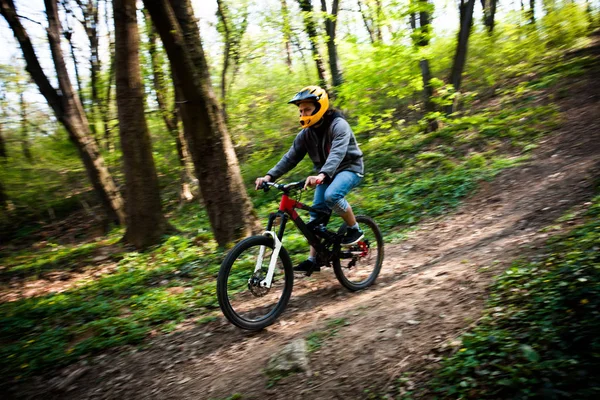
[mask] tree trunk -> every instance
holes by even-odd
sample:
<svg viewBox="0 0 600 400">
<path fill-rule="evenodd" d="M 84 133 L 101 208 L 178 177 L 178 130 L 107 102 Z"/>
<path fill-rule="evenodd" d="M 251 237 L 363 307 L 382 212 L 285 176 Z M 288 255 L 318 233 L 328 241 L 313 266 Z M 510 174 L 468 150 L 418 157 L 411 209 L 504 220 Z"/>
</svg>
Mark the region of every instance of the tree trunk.
<svg viewBox="0 0 600 400">
<path fill-rule="evenodd" d="M 423 86 L 424 85 L 423 93 L 425 108 L 425 112 L 431 112 L 435 111 L 435 106 L 431 99 L 433 95 L 433 89 L 430 82 L 432 77 L 428 60 L 427 59 L 423 59 L 419 61 L 419 65 L 422 73 Z"/>
<path fill-rule="evenodd" d="M 0 209 L 5 210 L 8 208 L 8 201 L 9 199 L 7 195 L 3 185 L 1 181 L 0 182 Z"/>
<path fill-rule="evenodd" d="M 435 106 L 432 101 L 433 93 L 433 89 L 430 82 L 432 77 L 428 59 L 422 59 L 419 63 L 422 74 L 424 90 L 423 94 L 424 96 L 425 112 L 431 112 L 435 111 Z M 417 42 L 418 46 L 423 47 L 428 46 L 431 32 L 430 17 L 429 13 L 427 10 L 429 4 L 428 0 L 420 0 L 422 8 L 419 13 L 420 27 L 420 32 L 419 41 Z M 430 121 L 430 128 L 437 129 L 437 121 Z"/>
<path fill-rule="evenodd" d="M 435 111 L 435 105 L 432 100 L 433 94 L 433 89 L 431 85 L 431 81 L 432 75 L 430 70 L 429 61 L 426 59 L 421 59 L 419 65 L 421 70 L 424 88 L 423 91 L 425 110 L 426 113 L 430 113 Z M 436 131 L 439 127 L 438 120 L 430 117 L 428 120 L 428 126 L 427 130 L 430 132 Z"/>
<path fill-rule="evenodd" d="M 429 18 L 429 13 L 427 10 L 429 6 L 428 0 L 418 0 L 420 4 L 419 17 L 419 27 L 417 27 L 415 13 L 412 13 L 410 19 L 411 26 L 413 30 L 413 42 L 416 47 L 425 47 L 429 45 L 429 37 L 431 29 Z M 433 90 L 431 83 L 432 74 L 431 73 L 428 59 L 424 58 L 419 61 L 419 66 L 421 70 L 423 83 L 423 101 L 425 114 L 435 111 L 435 105 L 432 100 L 433 94 Z M 438 121 L 430 118 L 427 130 L 430 131 L 435 131 L 438 127 Z"/>
<path fill-rule="evenodd" d="M 312 54 L 316 64 L 320 86 L 327 90 L 328 89 L 325 66 L 321 55 L 318 48 L 318 35 L 316 25 L 314 21 L 312 4 L 310 0 L 298 0 L 303 16 L 306 33 L 308 34 L 311 45 Z"/>
<path fill-rule="evenodd" d="M 9 24 L 21 46 L 27 66 L 26 68 L 53 110 L 59 122 L 63 124 L 67 131 L 71 140 L 76 146 L 82 159 L 90 180 L 106 211 L 109 219 L 125 224 L 125 215 L 122 198 L 111 176 L 106 167 L 95 142 L 90 133 L 88 123 L 79 98 L 72 87 L 60 46 L 60 25 L 58 17 L 56 0 L 45 0 L 46 10 L 49 22 L 48 33 L 48 38 L 60 88 L 60 92 L 53 88 L 40 65 L 28 35 L 21 24 L 16 12 L 13 0 L 0 0 L 0 11 Z"/>
<path fill-rule="evenodd" d="M 5 97 L 7 93 L 1 93 L 0 96 L 0 158 L 0 162 L 6 163 L 8 155 L 6 151 L 6 141 L 4 137 L 4 125 L 7 120 L 6 108 L 7 106 Z"/>
<path fill-rule="evenodd" d="M 5 120 L 3 110 L 0 109 L 0 116 L 3 118 L 0 118 L 0 156 L 2 159 L 0 161 L 5 162 L 7 158 L 6 146 L 5 141 L 3 134 L 3 124 Z"/>
<path fill-rule="evenodd" d="M 176 119 L 177 127 L 177 131 L 176 146 L 181 169 L 181 189 L 179 195 L 181 201 L 191 201 L 195 197 L 190 188 L 190 183 L 197 181 L 196 177 L 194 175 L 194 166 L 190 154 L 184 133 L 179 127 L 179 116 L 184 112 L 182 108 L 183 104 L 183 96 L 177 88 L 182 85 L 176 83 L 176 78 L 172 73 L 172 80 L 174 88 L 174 96 L 173 113 Z"/>
<path fill-rule="evenodd" d="M 457 93 L 460 89 L 462 80 L 462 74 L 465 66 L 469 39 L 472 26 L 472 19 L 475 0 L 466 0 L 461 0 L 460 9 L 460 27 L 458 35 L 458 42 L 454 58 L 454 60 L 449 80 Z M 454 109 L 454 105 L 446 106 L 446 113 L 451 114 Z"/>
<path fill-rule="evenodd" d="M 30 149 L 29 135 L 28 122 L 27 116 L 28 118 L 27 106 L 24 97 L 24 90 L 21 86 L 19 89 L 20 119 L 21 131 L 21 144 L 23 155 L 29 163 L 33 163 L 33 159 Z"/>
<path fill-rule="evenodd" d="M 535 18 L 535 0 L 530 0 L 529 3 L 529 12 L 528 10 L 529 22 L 531 24 L 535 24 L 536 19 Z"/>
<path fill-rule="evenodd" d="M 373 21 L 368 17 L 365 10 L 363 10 L 363 6 L 361 0 L 357 0 L 357 3 L 366 29 L 369 34 L 369 38 L 370 38 L 372 44 L 374 44 L 377 40 Z"/>
<path fill-rule="evenodd" d="M 173 93 L 173 106 L 170 110 L 168 104 L 167 82 L 164 71 L 165 69 L 157 47 L 157 34 L 146 9 L 144 9 L 144 14 L 146 22 L 148 41 L 148 47 L 153 75 L 153 85 L 160 114 L 171 137 L 175 140 L 179 163 L 182 170 L 181 177 L 180 200 L 190 201 L 193 197 L 189 189 L 188 179 L 193 178 L 193 174 L 187 172 L 187 167 L 188 153 L 184 143 L 184 139 L 178 125 L 179 121 L 177 110 L 177 94 Z M 173 88 L 174 93 L 176 88 Z"/>
<path fill-rule="evenodd" d="M 144 10 L 144 16 L 146 19 L 147 36 L 148 40 L 148 50 L 150 57 L 150 62 L 152 70 L 153 85 L 156 95 L 156 99 L 160 114 L 167 129 L 172 136 L 176 137 L 177 125 L 177 118 L 173 110 L 170 110 L 167 104 L 168 102 L 168 96 L 164 68 L 160 59 L 157 47 L 157 34 L 151 22 L 150 17 L 147 12 L 147 10 Z"/>
<path fill-rule="evenodd" d="M 306 76 L 310 76 L 311 72 L 310 73 L 310 68 L 304 53 L 305 48 L 301 45 L 301 41 L 297 32 L 294 32 L 292 36 L 291 35 L 292 43 L 295 46 L 299 53 L 301 58 L 302 64 L 303 69 Z"/>
<path fill-rule="evenodd" d="M 586 12 L 588 19 L 588 28 L 591 29 L 594 25 L 594 18 L 592 4 L 590 0 L 586 0 Z"/>
<path fill-rule="evenodd" d="M 382 8 L 381 1 L 379 0 L 375 0 L 375 4 L 376 10 L 375 9 L 376 30 L 378 41 L 381 42 L 383 41 L 382 32 Z"/>
<path fill-rule="evenodd" d="M 98 136 L 96 130 L 97 116 L 99 109 L 99 93 L 98 89 L 99 84 L 98 75 L 101 69 L 101 62 L 99 54 L 98 19 L 98 3 L 90 0 L 88 2 L 89 17 L 90 21 L 89 28 L 85 30 L 88 32 L 88 39 L 90 43 L 90 74 L 91 96 L 91 101 L 92 103 L 90 108 L 92 121 L 91 125 L 94 136 L 98 139 Z"/>
<path fill-rule="evenodd" d="M 63 33 L 65 38 L 69 44 L 70 53 L 73 63 L 74 72 L 78 90 L 78 95 L 81 103 L 84 104 L 85 102 L 85 96 L 83 90 L 83 86 L 81 78 L 79 71 L 79 67 L 76 56 L 75 51 L 75 46 L 72 40 L 72 32 L 68 30 Z"/>
<path fill-rule="evenodd" d="M 244 187 L 236 154 L 210 83 L 210 76 L 199 33 L 197 23 L 189 0 L 174 0 L 159 2 L 144 0 L 144 4 L 149 12 L 169 57 L 178 88 L 184 100 L 181 108 L 185 134 L 193 160 L 204 202 L 209 216 L 215 239 L 222 246 L 233 240 L 246 236 L 256 228 L 256 219 L 253 213 L 251 204 Z"/>
<path fill-rule="evenodd" d="M 112 89 L 113 81 L 115 78 L 115 67 L 114 42 L 111 42 L 109 46 L 111 54 L 110 55 L 110 62 L 109 67 L 108 80 L 106 86 L 106 92 L 105 97 L 100 107 L 101 111 L 104 130 L 104 135 L 105 149 L 109 151 L 113 148 L 112 143 L 112 136 L 110 124 L 110 106 L 112 98 Z"/>
<path fill-rule="evenodd" d="M 111 28 L 108 29 L 109 49 L 110 56 L 109 61 L 109 65 L 108 78 L 105 84 L 105 90 L 104 97 L 100 99 L 98 104 L 103 127 L 104 141 L 104 146 L 105 150 L 111 151 L 113 147 L 111 141 L 110 112 L 110 106 L 112 95 L 112 87 L 115 67 L 114 62 L 115 57 L 114 50 L 114 41 L 111 32 Z M 109 18 L 108 13 L 110 7 L 105 7 L 105 15 L 104 17 L 108 25 Z"/>
<path fill-rule="evenodd" d="M 290 73 L 292 70 L 292 60 L 291 53 L 292 55 L 291 44 L 291 26 L 290 22 L 289 11 L 286 0 L 281 0 L 281 6 L 282 20 L 283 18 L 282 25 L 283 35 L 285 51 L 286 51 L 286 64 Z"/>
<path fill-rule="evenodd" d="M 221 0 L 217 0 L 217 15 L 223 28 L 224 49 L 223 52 L 223 65 L 221 73 L 221 107 L 225 120 L 227 120 L 226 101 L 226 90 L 227 72 L 229 68 L 232 42 L 231 44 L 232 36 L 230 32 L 229 22 L 226 16 L 225 7 Z"/>
<path fill-rule="evenodd" d="M 83 24 L 88 40 L 90 47 L 90 75 L 91 103 L 89 106 L 89 111 L 91 123 L 90 126 L 93 134 L 97 141 L 99 141 L 96 126 L 98 113 L 100 110 L 100 103 L 98 87 L 99 86 L 98 75 L 101 69 L 101 62 L 99 56 L 99 48 L 98 25 L 99 17 L 98 0 L 87 0 L 85 3 L 81 0 L 76 0 L 81 10 L 84 19 Z"/>
<path fill-rule="evenodd" d="M 153 159 L 151 141 L 144 114 L 144 95 L 139 58 L 139 36 L 136 17 L 136 0 L 113 0 L 113 14 L 115 26 L 115 60 L 119 67 L 116 73 L 116 86 L 120 136 L 123 155 L 126 189 L 127 226 L 125 236 L 125 240 L 140 249 L 144 249 L 151 245 L 158 243 L 168 228 L 168 224 L 162 212 L 158 180 Z"/>
<path fill-rule="evenodd" d="M 229 8 L 222 0 L 217 0 L 217 15 L 219 22 L 218 26 L 223 36 L 224 43 L 223 60 L 223 66 L 221 74 L 221 106 L 225 120 L 227 121 L 226 100 L 228 81 L 227 83 L 228 71 L 232 68 L 233 72 L 229 86 L 231 86 L 239 69 L 239 63 L 241 56 L 240 52 L 241 42 L 245 33 L 248 23 L 248 15 L 247 10 L 241 23 L 237 27 L 230 13 Z"/>
<path fill-rule="evenodd" d="M 367 1 L 364 5 L 361 0 L 357 0 L 358 8 L 363 20 L 363 22 L 368 32 L 372 44 L 383 41 L 382 30 L 382 19 L 383 10 L 381 2 L 379 0 L 375 0 L 374 10 L 372 9 L 371 2 Z"/>
<path fill-rule="evenodd" d="M 497 0 L 481 0 L 482 7 L 483 11 L 483 22 L 486 27 L 489 34 L 491 35 L 493 32 L 495 24 L 495 14 L 496 10 Z"/>
<path fill-rule="evenodd" d="M 339 0 L 333 0 L 331 13 L 327 13 L 327 7 L 326 0 L 321 0 L 322 11 L 325 16 L 325 28 L 327 36 L 327 45 L 330 69 L 332 78 L 332 84 L 334 88 L 339 86 L 342 84 L 343 80 L 341 69 L 339 63 L 339 59 L 337 51 L 337 46 L 335 42 L 336 35 L 337 17 L 339 6 Z"/>
</svg>

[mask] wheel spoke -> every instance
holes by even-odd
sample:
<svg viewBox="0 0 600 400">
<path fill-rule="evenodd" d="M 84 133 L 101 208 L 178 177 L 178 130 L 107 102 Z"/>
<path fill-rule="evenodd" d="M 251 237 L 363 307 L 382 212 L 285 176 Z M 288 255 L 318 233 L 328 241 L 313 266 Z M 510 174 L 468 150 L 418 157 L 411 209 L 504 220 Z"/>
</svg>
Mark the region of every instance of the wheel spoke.
<svg viewBox="0 0 600 400">
<path fill-rule="evenodd" d="M 293 282 L 293 275 L 289 258 L 286 251 L 282 248 L 278 257 L 270 288 L 262 284 L 267 276 L 269 264 L 273 255 L 272 239 L 264 236 L 257 236 L 246 239 L 233 248 L 223 263 L 218 278 L 218 293 L 219 303 L 224 314 L 230 321 L 241 328 L 254 330 L 261 329 L 271 324 L 283 310 L 289 299 Z"/>
<path fill-rule="evenodd" d="M 356 244 L 344 250 L 352 256 L 338 259 L 334 267 L 335 273 L 340 283 L 350 290 L 358 290 L 363 289 L 371 285 L 377 277 L 381 268 L 383 260 L 383 241 L 381 233 L 377 225 L 372 219 L 360 215 L 357 220 L 364 233 L 364 238 Z"/>
</svg>

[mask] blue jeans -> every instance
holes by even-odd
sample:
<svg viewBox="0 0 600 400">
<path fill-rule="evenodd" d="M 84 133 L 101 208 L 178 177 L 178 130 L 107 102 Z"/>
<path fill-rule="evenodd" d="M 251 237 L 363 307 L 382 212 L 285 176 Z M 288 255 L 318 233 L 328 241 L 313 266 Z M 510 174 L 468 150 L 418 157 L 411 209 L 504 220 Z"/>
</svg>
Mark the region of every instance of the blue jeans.
<svg viewBox="0 0 600 400">
<path fill-rule="evenodd" d="M 346 195 L 354 188 L 359 185 L 363 178 L 362 176 L 354 172 L 348 171 L 342 171 L 336 175 L 332 181 L 328 184 L 323 184 L 316 186 L 314 197 L 313 208 L 324 210 L 332 210 L 338 215 L 347 211 L 349 205 L 345 198 Z M 310 213 L 311 221 L 317 218 L 318 214 L 314 213 Z"/>
</svg>

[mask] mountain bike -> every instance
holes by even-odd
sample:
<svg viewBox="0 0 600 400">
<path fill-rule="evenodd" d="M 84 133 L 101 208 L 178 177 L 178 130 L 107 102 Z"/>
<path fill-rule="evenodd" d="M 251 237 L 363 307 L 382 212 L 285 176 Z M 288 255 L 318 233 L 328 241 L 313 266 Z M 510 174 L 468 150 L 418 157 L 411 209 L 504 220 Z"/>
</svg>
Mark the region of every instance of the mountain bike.
<svg viewBox="0 0 600 400">
<path fill-rule="evenodd" d="M 291 259 L 282 242 L 287 222 L 290 218 L 309 243 L 317 250 L 317 265 L 332 267 L 338 281 L 350 291 L 365 289 L 374 283 L 382 267 L 384 243 L 380 229 L 373 219 L 366 216 L 355 216 L 365 236 L 358 243 L 345 247 L 341 243 L 347 228 L 345 222 L 335 232 L 326 228 L 332 213 L 301 204 L 299 196 L 306 182 L 302 181 L 286 184 L 264 182 L 261 188 L 266 192 L 271 188 L 275 188 L 283 192 L 278 211 L 270 214 L 265 232 L 261 235 L 252 236 L 245 239 L 232 248 L 222 263 L 217 280 L 217 294 L 220 307 L 226 318 L 232 323 L 240 328 L 248 330 L 260 330 L 272 324 L 285 309 L 291 296 L 294 280 L 294 273 Z M 318 217 L 309 223 L 305 224 L 296 209 L 315 213 Z M 278 233 L 274 231 L 278 222 Z M 295 199 L 294 193 L 298 193 Z"/>
</svg>

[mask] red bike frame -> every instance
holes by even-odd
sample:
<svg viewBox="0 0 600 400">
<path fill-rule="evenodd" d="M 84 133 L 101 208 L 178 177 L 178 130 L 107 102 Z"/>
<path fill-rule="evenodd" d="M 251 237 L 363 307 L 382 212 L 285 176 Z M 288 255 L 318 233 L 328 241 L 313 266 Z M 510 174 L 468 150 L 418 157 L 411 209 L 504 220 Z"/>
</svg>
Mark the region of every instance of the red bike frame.
<svg viewBox="0 0 600 400">
<path fill-rule="evenodd" d="M 304 222 L 295 209 L 299 209 L 323 215 L 324 217 L 328 217 L 331 213 L 321 210 L 312 208 L 290 197 L 286 190 L 282 195 L 278 211 L 279 212 L 270 214 L 267 227 L 267 231 L 271 231 L 275 220 L 279 217 L 281 218 L 278 235 L 277 235 L 280 241 L 282 240 L 288 218 L 291 218 L 294 223 L 306 238 L 309 244 L 315 248 L 319 252 L 327 250 L 324 245 L 315 234 Z"/>
</svg>

